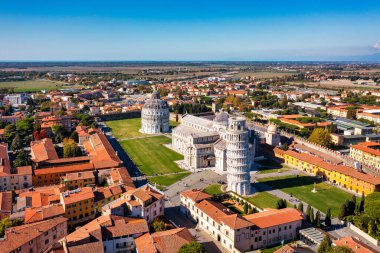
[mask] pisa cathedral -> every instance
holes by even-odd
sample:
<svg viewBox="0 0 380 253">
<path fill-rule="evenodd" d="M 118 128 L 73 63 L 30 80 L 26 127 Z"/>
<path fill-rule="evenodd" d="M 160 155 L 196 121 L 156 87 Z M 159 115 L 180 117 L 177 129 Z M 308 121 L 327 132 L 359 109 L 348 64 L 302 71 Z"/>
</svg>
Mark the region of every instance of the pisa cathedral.
<svg viewBox="0 0 380 253">
<path fill-rule="evenodd" d="M 184 155 L 184 160 L 187 167 L 194 169 L 198 169 L 212 167 L 221 172 L 227 172 L 227 181 L 228 189 L 242 195 L 250 195 L 250 176 L 251 162 L 254 156 L 254 147 L 250 132 L 246 126 L 246 122 L 244 117 L 230 117 L 226 112 L 222 111 L 212 120 L 191 115 L 183 115 L 182 124 L 173 129 L 172 136 L 172 147 L 180 153 Z"/>
<path fill-rule="evenodd" d="M 169 108 L 166 102 L 160 99 L 160 94 L 156 91 L 154 91 L 149 99 L 145 103 L 142 110 L 141 115 L 141 127 L 140 132 L 148 134 L 157 134 L 167 132 L 169 132 Z"/>
</svg>

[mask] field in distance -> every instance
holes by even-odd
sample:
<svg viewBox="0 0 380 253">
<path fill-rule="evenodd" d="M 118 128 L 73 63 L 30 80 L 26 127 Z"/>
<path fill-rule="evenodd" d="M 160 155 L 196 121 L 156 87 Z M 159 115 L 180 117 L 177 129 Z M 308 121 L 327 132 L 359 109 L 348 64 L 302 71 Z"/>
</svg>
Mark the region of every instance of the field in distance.
<svg viewBox="0 0 380 253">
<path fill-rule="evenodd" d="M 64 88 L 75 88 L 75 86 L 69 86 L 68 84 L 56 81 L 52 81 L 48 80 L 38 79 L 38 80 L 16 81 L 0 82 L 0 88 L 14 88 L 15 93 L 16 92 L 34 92 L 44 90 L 50 91 L 52 90 L 56 90 Z"/>
</svg>

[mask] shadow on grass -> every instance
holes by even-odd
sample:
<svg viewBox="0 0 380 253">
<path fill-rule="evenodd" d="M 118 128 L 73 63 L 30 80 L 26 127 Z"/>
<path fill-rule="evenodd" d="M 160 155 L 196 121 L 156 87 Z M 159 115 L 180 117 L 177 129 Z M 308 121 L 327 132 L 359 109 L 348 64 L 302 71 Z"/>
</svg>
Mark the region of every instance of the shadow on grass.
<svg viewBox="0 0 380 253">
<path fill-rule="evenodd" d="M 301 187 L 299 186 L 313 185 L 314 183 L 315 182 L 320 184 L 321 180 L 315 177 L 311 176 L 300 176 L 298 177 L 271 179 L 267 181 L 262 181 L 255 184 L 254 185 L 258 192 L 269 190 L 267 189 L 269 188 L 264 186 L 268 186 L 274 189 L 278 189 L 280 190 L 286 188 Z"/>
</svg>

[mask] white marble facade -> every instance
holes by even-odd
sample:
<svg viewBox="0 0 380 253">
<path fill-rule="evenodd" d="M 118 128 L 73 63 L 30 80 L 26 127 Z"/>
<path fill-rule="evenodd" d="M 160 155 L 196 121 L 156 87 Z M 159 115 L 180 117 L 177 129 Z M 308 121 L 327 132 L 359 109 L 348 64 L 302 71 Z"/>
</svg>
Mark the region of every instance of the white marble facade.
<svg viewBox="0 0 380 253">
<path fill-rule="evenodd" d="M 154 91 L 152 95 L 146 102 L 143 107 L 141 114 L 141 127 L 140 132 L 148 134 L 157 134 L 167 132 L 169 132 L 169 109 L 167 104 L 165 101 L 161 100 L 158 92 Z"/>
<path fill-rule="evenodd" d="M 249 173 L 254 154 L 252 145 L 249 142 L 249 132 L 245 125 L 245 117 L 230 117 L 226 112 L 222 111 L 212 120 L 191 115 L 183 115 L 181 124 L 172 130 L 172 147 L 180 153 L 184 155 L 184 161 L 187 167 L 191 169 L 206 169 L 213 166 L 218 171 L 227 173 L 228 188 L 240 194 L 245 195 L 250 193 Z"/>
</svg>

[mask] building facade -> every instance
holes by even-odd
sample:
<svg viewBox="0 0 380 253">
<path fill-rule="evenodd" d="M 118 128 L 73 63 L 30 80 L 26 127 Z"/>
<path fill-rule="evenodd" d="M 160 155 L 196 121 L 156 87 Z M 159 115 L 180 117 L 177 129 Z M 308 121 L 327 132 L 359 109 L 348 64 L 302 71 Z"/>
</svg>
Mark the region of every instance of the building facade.
<svg viewBox="0 0 380 253">
<path fill-rule="evenodd" d="M 180 193 L 181 204 L 180 211 L 193 221 L 213 238 L 221 243 L 224 248 L 233 253 L 251 251 L 262 248 L 281 243 L 283 241 L 290 241 L 297 238 L 298 229 L 302 227 L 303 217 L 302 213 L 292 208 L 278 209 L 269 209 L 262 212 L 241 216 L 231 211 L 222 204 L 211 199 L 211 196 L 203 192 L 196 190 L 191 190 Z"/>
<path fill-rule="evenodd" d="M 168 106 L 166 102 L 160 99 L 160 94 L 156 91 L 154 91 L 151 97 L 147 100 L 142 109 L 141 116 L 141 127 L 140 132 L 148 134 L 158 134 L 164 132 L 169 132 L 169 110 Z"/>
<path fill-rule="evenodd" d="M 246 127 L 245 123 L 245 118 L 241 117 L 231 117 L 228 121 L 228 128 L 226 134 L 226 143 L 227 173 L 227 189 L 231 191 L 235 192 L 240 195 L 249 195 L 251 191 L 250 182 L 250 168 L 251 166 L 250 161 L 251 159 L 249 149 L 249 133 Z"/>
</svg>

